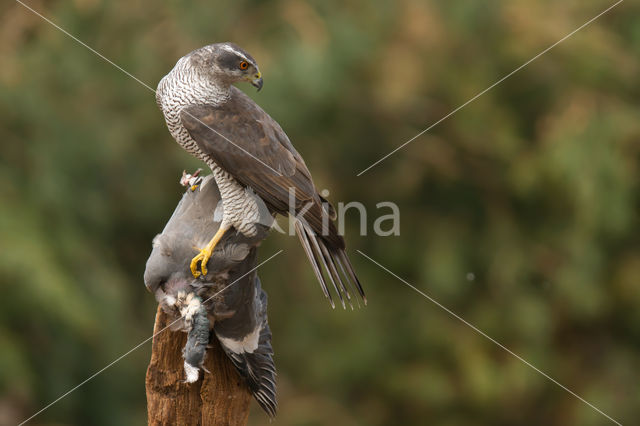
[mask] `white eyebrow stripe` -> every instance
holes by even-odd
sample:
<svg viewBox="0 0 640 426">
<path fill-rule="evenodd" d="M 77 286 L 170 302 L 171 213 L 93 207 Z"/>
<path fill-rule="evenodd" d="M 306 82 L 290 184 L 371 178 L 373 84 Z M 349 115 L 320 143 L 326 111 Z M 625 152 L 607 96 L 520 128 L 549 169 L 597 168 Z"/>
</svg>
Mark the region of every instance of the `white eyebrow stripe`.
<svg viewBox="0 0 640 426">
<path fill-rule="evenodd" d="M 235 54 L 241 57 L 246 61 L 252 64 L 253 64 L 253 61 L 248 58 L 241 52 L 228 45 L 222 45 L 221 47 L 222 49 Z"/>
</svg>

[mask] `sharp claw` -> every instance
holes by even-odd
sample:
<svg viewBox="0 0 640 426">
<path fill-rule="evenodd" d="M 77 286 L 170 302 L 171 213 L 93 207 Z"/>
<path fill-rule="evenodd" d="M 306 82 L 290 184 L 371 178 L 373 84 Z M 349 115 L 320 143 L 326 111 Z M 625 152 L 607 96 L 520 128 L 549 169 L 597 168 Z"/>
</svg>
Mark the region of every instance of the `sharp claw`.
<svg viewBox="0 0 640 426">
<path fill-rule="evenodd" d="M 191 260 L 190 267 L 192 275 L 196 278 L 201 275 L 206 276 L 208 272 L 207 268 L 207 264 L 213 253 L 217 244 L 220 240 L 226 231 L 230 227 L 223 227 L 221 226 L 206 247 L 202 249 L 198 249 L 199 253 Z M 198 262 L 200 262 L 201 273 L 198 269 Z"/>
<path fill-rule="evenodd" d="M 206 276 L 208 272 L 207 266 L 206 266 L 211 256 L 211 252 L 207 247 L 201 250 L 192 260 L 190 265 L 190 269 L 192 274 L 196 279 L 199 275 Z M 200 263 L 200 271 L 198 271 L 198 263 Z"/>
<path fill-rule="evenodd" d="M 198 270 L 198 266 L 199 256 L 197 256 L 193 258 L 190 265 L 190 269 L 192 274 L 195 278 L 198 278 L 201 274 L 200 270 L 199 272 Z"/>
<path fill-rule="evenodd" d="M 205 256 L 201 261 L 201 267 L 202 275 L 205 276 L 207 275 L 208 271 L 206 266 L 207 262 L 208 264 L 209 256 Z"/>
</svg>

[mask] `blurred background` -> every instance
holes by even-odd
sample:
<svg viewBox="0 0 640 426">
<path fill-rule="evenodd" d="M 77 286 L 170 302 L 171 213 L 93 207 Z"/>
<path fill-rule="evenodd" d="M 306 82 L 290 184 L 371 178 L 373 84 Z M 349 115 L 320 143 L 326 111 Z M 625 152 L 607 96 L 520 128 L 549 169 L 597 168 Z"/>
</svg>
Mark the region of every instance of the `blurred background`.
<svg viewBox="0 0 640 426">
<path fill-rule="evenodd" d="M 355 252 L 361 250 L 619 421 L 630 425 L 640 416 L 640 241 L 639 237 L 640 93 L 640 7 L 631 1 L 622 4 L 360 177 L 354 175 L 614 3 L 610 1 L 353 1 L 176 1 L 28 0 L 28 4 L 153 88 L 181 55 L 215 41 L 236 41 L 256 58 L 266 79 L 263 91 L 241 87 L 280 123 L 305 158 L 319 188 L 329 188 L 331 202 L 361 201 L 369 208 L 368 235 L 359 237 L 357 211 L 347 212 L 347 247 L 368 293 L 369 307 L 352 312 L 329 309 L 296 238 L 274 233 L 260 249 L 263 260 L 282 248 L 286 251 L 258 270 L 269 296 L 269 313 L 278 370 L 280 410 L 276 425 L 611 425 L 607 419 Z M 15 2 L 3 2 L 0 13 L 0 424 L 17 424 L 152 334 L 156 303 L 141 280 L 153 237 L 162 230 L 183 191 L 177 182 L 183 170 L 203 166 L 176 145 L 167 130 L 151 92 Z M 31 421 L 30 425 L 134 425 L 146 422 L 144 378 L 151 347 L 149 342 Z M 395 201 L 401 210 L 401 236 L 377 237 L 372 228 L 380 201 Z M 268 425 L 268 418 L 253 404 L 250 425 Z"/>
</svg>

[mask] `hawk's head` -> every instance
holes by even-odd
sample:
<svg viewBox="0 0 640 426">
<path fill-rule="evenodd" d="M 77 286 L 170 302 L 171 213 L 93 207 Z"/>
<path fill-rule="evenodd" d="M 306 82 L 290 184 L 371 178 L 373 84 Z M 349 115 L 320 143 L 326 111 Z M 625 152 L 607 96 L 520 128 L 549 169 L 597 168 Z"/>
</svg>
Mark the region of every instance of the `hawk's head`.
<svg viewBox="0 0 640 426">
<path fill-rule="evenodd" d="M 227 42 L 208 45 L 191 52 L 188 56 L 190 64 L 202 74 L 207 76 L 217 83 L 222 83 L 231 84 L 243 81 L 248 81 L 259 90 L 262 88 L 263 82 L 258 66 L 252 56 L 238 46 L 232 43 Z"/>
</svg>

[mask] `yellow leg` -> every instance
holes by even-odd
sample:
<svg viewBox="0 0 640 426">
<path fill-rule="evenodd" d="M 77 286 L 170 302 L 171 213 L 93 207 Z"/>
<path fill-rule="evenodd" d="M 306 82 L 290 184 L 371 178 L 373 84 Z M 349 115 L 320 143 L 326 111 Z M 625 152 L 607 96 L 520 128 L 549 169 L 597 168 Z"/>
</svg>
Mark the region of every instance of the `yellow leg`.
<svg viewBox="0 0 640 426">
<path fill-rule="evenodd" d="M 206 266 L 209 260 L 213 253 L 216 246 L 228 228 L 219 227 L 219 229 L 210 241 L 192 260 L 190 266 L 191 271 L 193 276 L 197 278 L 201 275 L 206 276 L 208 271 Z M 200 262 L 201 273 L 198 269 L 198 262 Z"/>
</svg>

